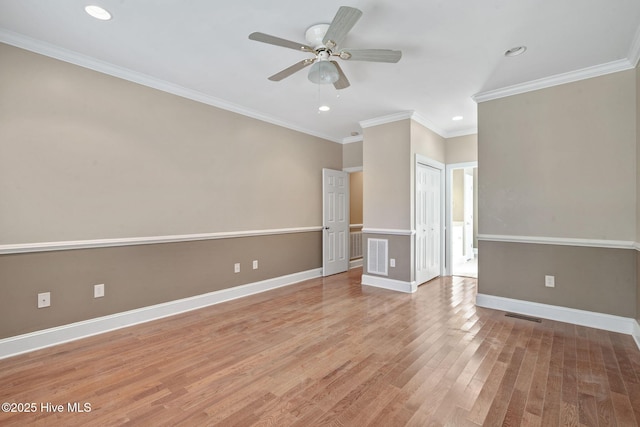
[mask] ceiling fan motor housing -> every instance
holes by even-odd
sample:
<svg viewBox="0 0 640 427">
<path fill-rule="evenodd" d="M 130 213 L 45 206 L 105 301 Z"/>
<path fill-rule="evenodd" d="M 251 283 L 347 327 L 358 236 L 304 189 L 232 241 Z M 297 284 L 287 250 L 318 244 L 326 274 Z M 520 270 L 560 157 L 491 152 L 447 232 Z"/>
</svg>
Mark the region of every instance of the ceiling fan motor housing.
<svg viewBox="0 0 640 427">
<path fill-rule="evenodd" d="M 324 48 L 320 48 L 316 50 L 316 57 L 318 61 L 324 61 L 329 60 L 330 57 L 332 53 L 330 49 Z"/>
<path fill-rule="evenodd" d="M 308 28 L 305 33 L 305 38 L 309 45 L 314 47 L 314 49 L 318 49 L 325 48 L 323 41 L 325 35 L 329 27 L 329 24 L 317 24 Z"/>
</svg>

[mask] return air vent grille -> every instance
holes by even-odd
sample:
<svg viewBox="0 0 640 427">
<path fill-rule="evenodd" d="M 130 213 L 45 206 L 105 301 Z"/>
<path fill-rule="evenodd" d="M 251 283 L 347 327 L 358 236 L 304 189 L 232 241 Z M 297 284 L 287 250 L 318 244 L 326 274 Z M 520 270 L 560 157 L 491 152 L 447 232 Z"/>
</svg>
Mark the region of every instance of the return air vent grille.
<svg viewBox="0 0 640 427">
<path fill-rule="evenodd" d="M 368 273 L 377 274 L 387 276 L 388 272 L 387 268 L 388 264 L 388 239 L 370 239 L 368 241 L 368 257 L 367 266 Z"/>
<path fill-rule="evenodd" d="M 350 252 L 349 252 L 351 260 L 355 259 L 362 258 L 362 232 L 358 231 L 359 232 L 351 232 L 350 235 Z"/>
</svg>

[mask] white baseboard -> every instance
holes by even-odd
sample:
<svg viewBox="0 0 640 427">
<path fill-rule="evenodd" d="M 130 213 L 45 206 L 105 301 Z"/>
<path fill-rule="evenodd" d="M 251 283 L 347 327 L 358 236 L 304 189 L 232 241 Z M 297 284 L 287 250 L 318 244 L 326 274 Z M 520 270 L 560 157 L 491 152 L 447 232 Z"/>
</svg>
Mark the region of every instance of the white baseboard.
<svg viewBox="0 0 640 427">
<path fill-rule="evenodd" d="M 579 325 L 625 334 L 632 335 L 640 350 L 640 326 L 636 319 L 564 307 L 507 298 L 483 294 L 477 294 L 476 299 L 476 305 L 482 307 L 532 316 Z"/>
<path fill-rule="evenodd" d="M 159 304 L 52 328 L 7 338 L 0 340 L 0 359 L 36 350 L 138 324 L 151 321 L 235 299 L 293 284 L 313 278 L 321 277 L 322 269 L 318 268 L 262 281 Z"/>
<path fill-rule="evenodd" d="M 361 258 L 358 259 L 350 260 L 349 265 L 349 269 L 351 269 L 361 267 L 363 266 L 363 259 Z"/>
<path fill-rule="evenodd" d="M 635 319 L 633 327 L 633 331 L 632 335 L 637 346 L 640 350 L 640 323 L 636 320 Z"/>
<path fill-rule="evenodd" d="M 396 291 L 408 293 L 413 293 L 417 291 L 417 284 L 414 282 L 399 281 L 399 280 L 384 278 L 385 277 L 374 276 L 363 274 L 361 281 L 362 285 L 365 285 L 382 288 Z"/>
</svg>

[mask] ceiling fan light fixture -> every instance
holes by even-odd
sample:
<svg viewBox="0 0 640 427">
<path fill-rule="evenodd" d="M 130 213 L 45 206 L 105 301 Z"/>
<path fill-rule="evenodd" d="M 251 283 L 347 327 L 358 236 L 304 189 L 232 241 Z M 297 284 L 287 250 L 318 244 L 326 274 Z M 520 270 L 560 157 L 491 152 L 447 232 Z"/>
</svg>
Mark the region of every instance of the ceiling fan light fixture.
<svg viewBox="0 0 640 427">
<path fill-rule="evenodd" d="M 337 69 L 335 65 L 331 62 L 326 60 L 321 60 L 314 63 L 309 70 L 308 79 L 312 82 L 316 84 L 332 84 L 336 82 L 339 78 L 339 74 Z"/>
<path fill-rule="evenodd" d="M 85 12 L 96 19 L 106 21 L 111 19 L 112 17 L 111 13 L 109 12 L 105 9 L 99 6 L 95 5 L 87 5 L 85 8 Z"/>
</svg>

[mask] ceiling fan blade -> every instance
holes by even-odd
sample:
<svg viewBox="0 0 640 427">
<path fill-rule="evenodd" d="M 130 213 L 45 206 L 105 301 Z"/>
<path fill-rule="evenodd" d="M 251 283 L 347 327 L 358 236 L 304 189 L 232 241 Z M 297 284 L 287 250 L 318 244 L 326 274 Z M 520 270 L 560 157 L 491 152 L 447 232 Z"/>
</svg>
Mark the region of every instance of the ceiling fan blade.
<svg viewBox="0 0 640 427">
<path fill-rule="evenodd" d="M 280 81 L 289 76 L 311 64 L 316 61 L 314 57 L 310 59 L 306 59 L 295 64 L 267 78 L 272 81 Z"/>
<path fill-rule="evenodd" d="M 301 51 L 308 52 L 313 52 L 313 48 L 304 44 L 291 41 L 259 32 L 254 32 L 249 35 L 249 39 L 265 43 L 288 48 Z"/>
<path fill-rule="evenodd" d="M 335 66 L 338 72 L 339 76 L 338 80 L 334 83 L 334 87 L 338 90 L 346 88 L 350 86 L 350 83 L 347 78 L 343 71 L 339 65 L 336 61 L 331 61 Z"/>
<path fill-rule="evenodd" d="M 328 29 L 323 40 L 323 44 L 331 49 L 340 44 L 351 29 L 362 15 L 362 11 L 351 7 L 344 6 L 340 7 Z"/>
<path fill-rule="evenodd" d="M 402 52 L 398 50 L 382 49 L 343 49 L 340 53 L 340 58 L 347 60 L 362 61 L 379 62 L 396 63 L 402 58 Z"/>
</svg>

